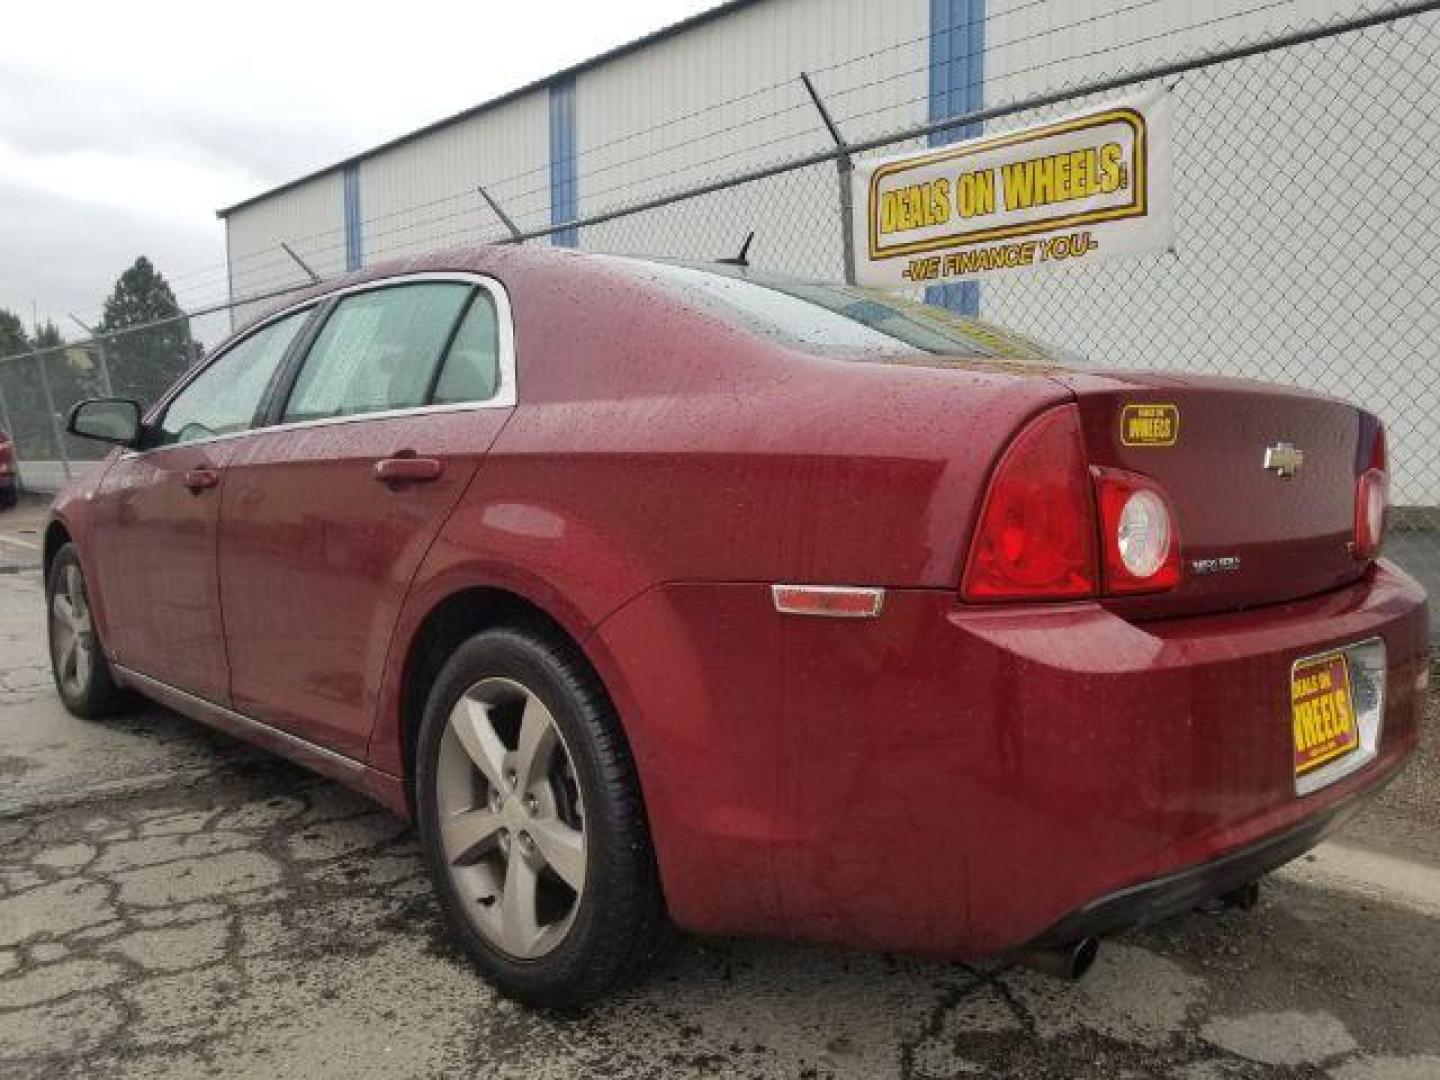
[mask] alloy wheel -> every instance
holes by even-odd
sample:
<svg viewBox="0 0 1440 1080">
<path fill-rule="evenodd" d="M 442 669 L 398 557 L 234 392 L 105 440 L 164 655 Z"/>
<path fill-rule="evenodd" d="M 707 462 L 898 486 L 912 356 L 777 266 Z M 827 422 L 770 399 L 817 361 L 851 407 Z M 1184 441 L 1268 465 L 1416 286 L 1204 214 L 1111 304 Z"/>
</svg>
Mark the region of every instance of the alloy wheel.
<svg viewBox="0 0 1440 1080">
<path fill-rule="evenodd" d="M 50 606 L 51 654 L 53 667 L 64 691 L 71 697 L 82 697 L 89 685 L 94 664 L 96 647 L 93 619 L 83 577 L 79 567 L 73 563 L 65 567 L 52 597 Z"/>
<path fill-rule="evenodd" d="M 513 959 L 532 960 L 545 955 L 563 942 L 578 912 L 585 885 L 587 858 L 584 813 L 572 758 L 551 712 L 533 692 L 509 678 L 488 678 L 475 683 L 461 695 L 449 716 L 441 742 L 436 775 L 437 828 L 447 868 L 473 925 L 491 945 Z"/>
</svg>

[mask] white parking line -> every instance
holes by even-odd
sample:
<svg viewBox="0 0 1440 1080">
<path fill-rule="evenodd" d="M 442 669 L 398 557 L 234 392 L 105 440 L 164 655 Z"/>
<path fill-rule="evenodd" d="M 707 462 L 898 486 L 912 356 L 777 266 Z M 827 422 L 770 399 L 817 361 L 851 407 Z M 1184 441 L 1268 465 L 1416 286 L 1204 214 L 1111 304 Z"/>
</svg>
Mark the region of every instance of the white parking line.
<svg viewBox="0 0 1440 1080">
<path fill-rule="evenodd" d="M 1330 841 L 1314 850 L 1312 859 L 1302 859 L 1283 868 L 1279 873 L 1303 883 L 1326 887 L 1376 900 L 1395 904 L 1429 915 L 1440 916 L 1440 868 L 1430 865 Z"/>
<path fill-rule="evenodd" d="M 35 543 L 8 536 L 0 535 L 0 543 L 6 544 L 29 551 L 40 551 L 39 545 Z"/>
</svg>

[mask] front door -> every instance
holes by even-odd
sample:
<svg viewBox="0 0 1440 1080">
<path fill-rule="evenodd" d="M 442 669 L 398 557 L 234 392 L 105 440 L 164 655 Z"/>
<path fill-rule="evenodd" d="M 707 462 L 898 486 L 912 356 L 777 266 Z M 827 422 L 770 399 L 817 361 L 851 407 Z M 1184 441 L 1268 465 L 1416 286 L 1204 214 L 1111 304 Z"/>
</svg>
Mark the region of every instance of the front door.
<svg viewBox="0 0 1440 1080">
<path fill-rule="evenodd" d="M 502 296 L 471 278 L 373 286 L 341 296 L 295 374 L 276 426 L 241 439 L 229 462 L 220 543 L 220 585 L 229 649 L 234 709 L 351 757 L 362 758 L 372 728 L 391 635 L 413 574 L 509 415 L 514 385 L 502 387 L 500 347 L 510 348 L 508 324 L 501 335 L 496 312 L 506 312 Z"/>
<path fill-rule="evenodd" d="M 228 692 L 228 678 L 218 600 L 215 558 L 225 443 L 165 446 L 143 453 L 122 455 L 105 476 L 95 499 L 95 534 L 101 538 L 93 553 L 108 628 L 107 647 L 117 663 L 222 705 Z"/>
<path fill-rule="evenodd" d="M 235 448 L 232 437 L 253 425 L 267 386 L 308 313 L 300 313 L 266 325 L 217 356 L 192 378 L 148 424 L 143 448 L 121 454 L 105 475 L 94 499 L 95 535 L 101 539 L 91 554 L 106 620 L 107 647 L 118 664 L 216 703 L 228 702 L 228 670 L 217 579 L 217 542 L 228 454 Z"/>
</svg>

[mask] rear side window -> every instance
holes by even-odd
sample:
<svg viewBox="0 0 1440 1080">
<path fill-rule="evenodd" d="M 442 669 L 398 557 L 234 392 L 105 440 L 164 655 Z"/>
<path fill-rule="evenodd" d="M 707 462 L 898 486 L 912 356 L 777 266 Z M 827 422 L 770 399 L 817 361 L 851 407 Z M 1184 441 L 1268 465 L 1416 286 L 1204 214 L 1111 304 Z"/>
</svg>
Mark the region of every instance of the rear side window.
<svg viewBox="0 0 1440 1080">
<path fill-rule="evenodd" d="M 308 309 L 279 320 L 252 335 L 220 356 L 192 381 L 171 401 L 157 427 L 155 443 L 161 445 L 185 442 L 243 431 L 252 427 L 262 396 L 291 343 L 311 314 Z"/>
<path fill-rule="evenodd" d="M 286 407 L 284 421 L 293 422 L 415 407 L 424 404 L 439 358 L 473 288 L 465 283 L 413 283 L 346 296 L 335 306 L 306 357 Z"/>
<path fill-rule="evenodd" d="M 499 341 L 496 310 L 492 298 L 482 290 L 477 293 L 446 356 L 432 399 L 436 404 L 450 404 L 486 401 L 495 396 L 499 379 Z"/>
</svg>

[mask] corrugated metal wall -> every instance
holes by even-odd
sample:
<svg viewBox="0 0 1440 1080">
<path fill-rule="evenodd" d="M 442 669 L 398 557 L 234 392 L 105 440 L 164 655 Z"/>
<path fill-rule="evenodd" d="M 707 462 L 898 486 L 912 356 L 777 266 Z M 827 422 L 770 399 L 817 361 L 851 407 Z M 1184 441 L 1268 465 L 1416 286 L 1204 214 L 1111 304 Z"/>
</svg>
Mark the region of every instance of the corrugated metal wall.
<svg viewBox="0 0 1440 1080">
<path fill-rule="evenodd" d="M 362 241 L 366 263 L 461 243 L 494 231 L 495 219 L 476 189 L 482 183 L 505 206 L 516 206 L 524 193 L 530 193 L 527 202 L 533 202 L 535 190 L 548 191 L 549 146 L 547 132 L 547 94 L 537 91 L 361 161 L 358 168 L 363 211 Z M 549 222 L 548 210 L 542 206 L 539 211 L 519 214 L 521 226 L 540 227 Z"/>
<path fill-rule="evenodd" d="M 236 299 L 260 295 L 306 279 L 304 274 L 279 246 L 282 241 L 290 244 L 323 278 L 345 272 L 344 180 L 338 169 L 268 199 L 262 200 L 227 218 L 227 247 L 231 296 Z M 257 309 L 248 306 L 235 311 L 235 325 L 240 325 Z"/>
<path fill-rule="evenodd" d="M 992 104 L 1184 57 L 1200 55 L 1224 43 L 1263 39 L 1314 22 L 1322 22 L 1375 8 L 1361 0 L 1075 0 L 986 0 L 986 101 Z"/>
<path fill-rule="evenodd" d="M 850 139 L 922 122 L 926 113 L 929 0 L 772 0 L 732 14 L 580 74 L 576 83 L 581 214 L 693 186 L 726 174 L 790 158 L 833 145 L 798 76 L 808 71 Z M 676 231 L 596 228 L 585 230 L 584 246 L 609 250 L 644 248 L 653 253 L 708 257 L 734 254 L 748 230 L 756 230 L 755 258 L 761 262 L 786 246 L 796 216 L 788 209 L 785 180 L 777 179 L 771 204 L 713 233 L 713 251 L 680 250 L 681 235 Z M 790 247 L 822 265 L 839 267 L 841 238 L 837 227 L 822 256 L 812 236 Z"/>
<path fill-rule="evenodd" d="M 1398 264 L 1391 247 L 1403 238 L 1440 234 L 1440 206 L 1419 188 L 1394 178 L 1381 183 L 1394 227 L 1373 228 L 1376 213 L 1356 214 L 1358 200 L 1405 165 L 1404 146 L 1440 108 L 1440 82 L 1417 94 L 1417 80 L 1408 77 L 1403 95 L 1386 87 L 1384 41 L 1398 30 L 1380 27 L 1365 42 L 1311 46 L 1186 75 L 1177 97 L 1175 140 L 1176 250 L 1173 256 L 1064 267 L 988 280 L 981 285 L 981 317 L 1079 348 L 1097 363 L 1205 371 L 1301 384 L 1366 404 L 1386 417 L 1394 459 L 1413 463 L 1394 483 L 1398 503 L 1435 505 L 1440 499 L 1440 451 L 1431 441 L 1432 424 L 1417 415 L 1417 394 L 1430 386 L 1426 357 L 1413 344 L 1440 335 L 1440 312 L 1398 325 L 1390 316 L 1398 272 L 1433 280 L 1435 259 L 1407 253 Z M 1257 7 L 1256 0 L 1211 0 L 1187 4 L 1081 0 L 989 0 L 986 104 L 995 104 L 1073 84 L 1373 10 L 1358 0 L 1294 0 Z M 1096 308 L 1097 295 L 1124 309 L 1125 318 Z M 1036 121 L 1033 113 L 991 126 L 991 131 Z M 1329 49 L 1332 59 L 1352 50 L 1342 63 L 1318 61 L 1316 53 Z M 1079 23 L 1061 36 L 1052 27 Z M 1048 113 L 1076 111 L 1070 103 Z"/>
<path fill-rule="evenodd" d="M 501 235 L 499 225 L 474 188 L 483 183 L 523 228 L 549 225 L 577 209 L 582 216 L 829 145 L 798 76 L 808 70 L 848 139 L 858 139 L 911 125 L 959 104 L 992 104 L 1110 73 L 1361 9 L 1361 0 L 888 0 L 766 0 L 731 11 L 369 156 L 350 166 L 244 206 L 228 216 L 232 295 L 245 296 L 304 276 L 277 248 L 285 240 L 322 275 L 388 257 Z M 796 238 L 784 182 L 776 181 L 772 207 L 747 210 L 708 233 L 696 251 L 695 229 L 667 228 L 662 214 L 648 230 L 593 227 L 577 239 L 587 247 L 703 257 L 732 251 L 751 228 L 757 231 L 755 258 L 762 264 Z M 839 215 L 818 249 L 814 235 L 805 236 L 807 268 L 819 273 L 839 272 Z M 980 74 L 982 90 L 954 82 L 962 68 L 967 81 Z M 973 289 L 954 305 L 974 311 Z"/>
<path fill-rule="evenodd" d="M 227 221 L 233 296 L 248 296 L 305 278 L 278 247 L 285 240 L 324 277 L 385 258 L 504 234 L 475 188 L 483 183 L 523 228 L 551 224 L 681 189 L 830 145 L 798 74 L 807 70 L 849 139 L 882 134 L 965 108 L 999 103 L 1361 11 L 1359 0 L 765 0 L 706 20 L 232 212 Z M 1287 195 L 1291 163 L 1316 158 L 1328 133 L 1362 133 L 1387 122 L 1403 135 L 1406 110 L 1438 110 L 1440 101 L 1391 102 L 1376 116 L 1374 93 L 1349 95 L 1347 86 L 1315 81 L 1316 66 L 1286 74 L 1281 55 L 1264 78 L 1234 66 L 1185 76 L 1207 85 L 1202 104 L 1178 112 L 1177 214 L 1180 224 L 1176 265 L 1106 263 L 933 290 L 931 299 L 1088 350 L 1100 361 L 1147 366 L 1162 364 L 1263 376 L 1311 370 L 1310 384 L 1403 413 L 1415 355 L 1398 340 L 1384 362 L 1360 373 L 1345 354 L 1359 343 L 1396 339 L 1367 290 L 1384 284 L 1365 272 L 1396 238 L 1378 233 L 1350 238 L 1358 273 L 1335 279 L 1333 291 L 1316 290 L 1310 269 L 1346 218 L 1346 185 L 1332 179 L 1318 191 Z M 831 277 L 840 274 L 842 231 L 838 203 L 803 204 L 826 186 L 792 174 L 622 221 L 557 235 L 553 242 L 704 259 L 733 254 L 754 229 L 753 262 Z M 1440 226 L 1436 200 L 1403 209 L 1410 237 L 1431 236 Z M 1267 237 L 1283 208 L 1290 227 L 1240 261 L 1219 237 Z M 1263 298 L 1283 296 L 1312 333 L 1289 333 Z M 1095 310 L 1096 294 L 1115 296 L 1133 314 L 1123 321 Z M 1204 171 L 1249 169 L 1254 179 L 1231 180 L 1224 196 Z M 1400 454 L 1432 455 L 1400 423 L 1394 428 Z M 1440 491 L 1404 491 L 1401 500 L 1440 502 Z M 1040 119 L 1033 113 L 991 125 L 994 131 Z M 1186 289 L 1183 319 L 1165 296 Z M 1336 135 L 1331 168 L 1348 167 Z M 1269 103 L 1284 103 L 1283 123 Z"/>
<path fill-rule="evenodd" d="M 924 120 L 928 87 L 930 0 L 768 0 L 739 9 L 583 71 L 578 75 L 381 151 L 344 170 L 238 208 L 227 217 L 232 257 L 232 295 L 243 296 L 304 275 L 277 247 L 285 240 L 322 275 L 389 257 L 500 235 L 496 220 L 474 188 L 483 183 L 522 228 L 545 226 L 576 208 L 581 215 L 827 145 L 828 138 L 798 76 L 808 70 L 851 139 Z M 781 250 L 794 223 L 778 190 L 774 209 L 715 234 L 716 251 L 737 248 L 746 230 L 758 230 L 757 255 Z M 651 252 L 703 256 L 717 252 L 688 250 L 661 222 L 640 246 Z M 840 244 L 838 223 L 815 270 L 838 268 Z M 603 248 L 611 237 L 603 228 L 586 230 L 584 245 Z"/>
</svg>

